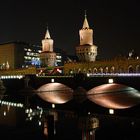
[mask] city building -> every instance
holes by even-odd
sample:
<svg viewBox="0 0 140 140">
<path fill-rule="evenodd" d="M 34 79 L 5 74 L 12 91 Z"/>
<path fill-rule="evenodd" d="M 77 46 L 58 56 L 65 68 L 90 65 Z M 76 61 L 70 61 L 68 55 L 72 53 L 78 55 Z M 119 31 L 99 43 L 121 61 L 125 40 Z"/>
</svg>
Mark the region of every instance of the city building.
<svg viewBox="0 0 140 140">
<path fill-rule="evenodd" d="M 90 74 L 95 74 L 100 73 L 98 74 L 117 73 L 140 73 L 140 61 L 139 57 L 135 52 L 134 50 L 130 51 L 128 55 L 124 57 L 120 56 L 109 60 L 100 60 L 96 59 L 96 58 L 99 53 L 97 53 L 97 47 L 93 42 L 93 31 L 89 26 L 86 13 L 85 14 L 84 20 L 83 24 L 82 29 L 79 30 L 79 36 L 80 40 L 79 45 L 75 46 L 76 56 L 72 55 L 67 55 L 64 51 L 59 48 L 54 48 L 53 45 L 54 42 L 50 35 L 50 33 L 48 29 L 48 27 L 46 32 L 45 37 L 42 41 L 42 46 L 41 46 L 19 41 L 9 42 L 0 44 L 0 69 L 3 70 L 12 69 L 27 68 L 30 66 L 35 66 L 35 68 L 43 68 L 39 70 L 43 71 L 45 74 L 51 74 L 59 71 L 59 67 L 61 69 L 61 73 L 68 74 L 75 74 L 79 73 Z"/>
<path fill-rule="evenodd" d="M 67 60 L 66 57 L 67 59 L 66 52 L 65 53 L 62 49 L 55 47 L 54 50 L 56 54 L 56 57 L 55 66 L 63 66 L 65 61 Z"/>
<path fill-rule="evenodd" d="M 39 59 L 40 46 L 31 44 L 24 42 L 19 41 L 15 41 L 13 42 L 8 42 L 0 44 L 0 69 L 11 69 L 24 68 L 29 66 L 33 66 L 40 67 L 40 57 Z"/>
</svg>

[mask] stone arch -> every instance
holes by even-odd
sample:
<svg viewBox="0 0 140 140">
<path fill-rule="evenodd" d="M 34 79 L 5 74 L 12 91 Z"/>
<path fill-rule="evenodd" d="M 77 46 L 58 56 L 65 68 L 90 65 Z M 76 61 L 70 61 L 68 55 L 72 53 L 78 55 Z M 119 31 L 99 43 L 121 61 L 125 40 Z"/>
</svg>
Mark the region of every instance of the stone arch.
<svg viewBox="0 0 140 140">
<path fill-rule="evenodd" d="M 103 73 L 103 68 L 101 66 L 99 69 L 99 73 Z"/>
<path fill-rule="evenodd" d="M 123 73 L 124 71 L 123 67 L 119 66 L 121 67 L 118 67 L 118 73 Z"/>
<path fill-rule="evenodd" d="M 78 73 L 78 69 L 75 69 L 75 73 Z"/>
<path fill-rule="evenodd" d="M 94 68 L 93 71 L 93 73 L 97 73 L 97 68 Z"/>
<path fill-rule="evenodd" d="M 134 70 L 132 65 L 129 65 L 128 69 L 128 73 L 134 73 Z"/>
<path fill-rule="evenodd" d="M 108 73 L 109 72 L 109 68 L 106 66 L 104 69 L 104 73 Z"/>
<path fill-rule="evenodd" d="M 79 73 L 81 73 L 81 69 L 79 67 L 78 72 Z"/>
<path fill-rule="evenodd" d="M 136 65 L 136 73 L 140 73 L 140 65 Z"/>
<path fill-rule="evenodd" d="M 84 68 L 83 71 L 83 73 L 87 73 L 86 68 Z"/>
<path fill-rule="evenodd" d="M 110 71 L 110 73 L 115 73 L 115 67 L 113 66 L 111 66 Z"/>
<path fill-rule="evenodd" d="M 88 70 L 88 73 L 92 73 L 92 71 L 90 67 Z"/>
</svg>

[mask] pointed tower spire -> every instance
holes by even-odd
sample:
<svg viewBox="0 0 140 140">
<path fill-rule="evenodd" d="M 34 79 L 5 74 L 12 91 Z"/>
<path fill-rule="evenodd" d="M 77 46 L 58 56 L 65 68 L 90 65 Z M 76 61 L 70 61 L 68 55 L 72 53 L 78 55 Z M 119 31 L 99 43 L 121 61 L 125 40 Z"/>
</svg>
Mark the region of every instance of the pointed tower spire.
<svg viewBox="0 0 140 140">
<path fill-rule="evenodd" d="M 86 11 L 85 9 L 85 17 L 83 25 L 83 29 L 89 29 L 89 25 L 87 20 L 87 16 Z"/>
<path fill-rule="evenodd" d="M 46 34 L 45 35 L 45 39 L 50 39 L 51 37 L 48 29 L 48 25 L 47 27 Z"/>
<path fill-rule="evenodd" d="M 50 66 L 55 66 L 56 60 L 56 54 L 53 50 L 53 40 L 50 36 L 49 30 L 48 29 L 48 25 L 47 28 L 46 32 L 45 37 L 42 41 L 42 52 L 40 54 L 40 58 L 41 64 L 43 67 Z"/>
</svg>

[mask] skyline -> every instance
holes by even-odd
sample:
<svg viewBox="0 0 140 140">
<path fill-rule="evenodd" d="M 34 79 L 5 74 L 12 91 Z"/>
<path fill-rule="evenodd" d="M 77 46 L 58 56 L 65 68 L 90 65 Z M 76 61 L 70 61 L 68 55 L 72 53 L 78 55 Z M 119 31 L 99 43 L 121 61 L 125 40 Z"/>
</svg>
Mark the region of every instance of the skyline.
<svg viewBox="0 0 140 140">
<path fill-rule="evenodd" d="M 38 45 L 41 45 L 41 42 L 45 35 L 47 27 L 48 26 L 51 37 L 54 41 L 54 48 L 61 48 L 69 54 L 75 54 L 75 48 L 79 43 L 79 31 L 82 27 L 84 19 L 84 15 L 85 9 L 87 12 L 87 18 L 90 26 L 93 30 L 93 39 L 94 44 L 98 46 L 98 57 L 103 58 L 111 58 L 116 56 L 120 54 L 127 55 L 129 51 L 133 49 L 139 54 L 140 50 L 140 43 L 139 39 L 140 31 L 140 13 L 139 6 L 137 1 L 129 2 L 110 2 L 100 1 L 94 0 L 91 4 L 90 0 L 85 3 L 79 1 L 73 2 L 74 1 L 62 2 L 60 1 L 56 9 L 53 1 L 49 1 L 45 0 L 37 1 L 30 0 L 29 2 L 23 1 L 14 0 L 12 1 L 8 0 L 1 3 L 0 8 L 1 23 L 0 24 L 0 34 L 1 32 L 0 43 L 19 40 L 27 42 Z"/>
</svg>

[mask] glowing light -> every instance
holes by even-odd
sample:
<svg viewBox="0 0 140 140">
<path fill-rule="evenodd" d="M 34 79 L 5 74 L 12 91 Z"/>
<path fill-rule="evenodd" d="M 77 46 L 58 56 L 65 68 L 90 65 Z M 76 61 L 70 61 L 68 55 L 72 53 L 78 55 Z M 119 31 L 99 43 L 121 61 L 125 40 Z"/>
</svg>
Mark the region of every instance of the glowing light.
<svg viewBox="0 0 140 140">
<path fill-rule="evenodd" d="M 1 79 L 22 79 L 23 77 L 23 75 L 4 75 L 6 76 L 1 76 Z"/>
<path fill-rule="evenodd" d="M 41 121 L 39 121 L 39 126 L 41 126 Z"/>
<path fill-rule="evenodd" d="M 5 117 L 7 113 L 6 112 L 5 110 L 3 114 Z"/>
<path fill-rule="evenodd" d="M 52 104 L 52 108 L 55 108 L 55 104 Z"/>
<path fill-rule="evenodd" d="M 62 70 L 58 69 L 56 70 L 60 73 L 62 73 Z"/>
<path fill-rule="evenodd" d="M 88 116 L 89 115 L 92 113 L 88 112 Z"/>
<path fill-rule="evenodd" d="M 114 110 L 113 109 L 109 109 L 109 114 L 114 114 Z"/>
<path fill-rule="evenodd" d="M 23 108 L 24 105 L 20 103 L 17 103 L 5 101 L 0 100 L 0 104 L 2 105 L 6 105 L 10 106 Z"/>
<path fill-rule="evenodd" d="M 114 80 L 112 79 L 108 79 L 108 83 L 110 83 L 110 84 L 114 82 Z"/>
<path fill-rule="evenodd" d="M 51 82 L 54 83 L 54 79 L 51 79 Z"/>
<path fill-rule="evenodd" d="M 108 77 L 106 76 L 111 77 L 113 76 L 114 77 L 127 77 L 131 76 L 132 77 L 136 77 L 140 76 L 140 73 L 94 73 L 92 74 L 87 74 L 88 77 Z"/>
</svg>

